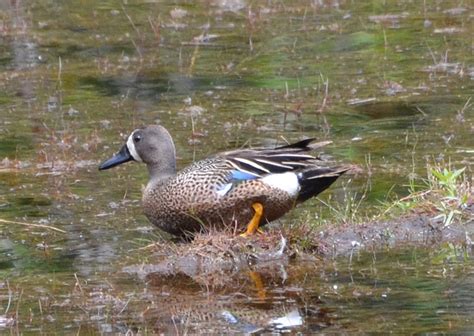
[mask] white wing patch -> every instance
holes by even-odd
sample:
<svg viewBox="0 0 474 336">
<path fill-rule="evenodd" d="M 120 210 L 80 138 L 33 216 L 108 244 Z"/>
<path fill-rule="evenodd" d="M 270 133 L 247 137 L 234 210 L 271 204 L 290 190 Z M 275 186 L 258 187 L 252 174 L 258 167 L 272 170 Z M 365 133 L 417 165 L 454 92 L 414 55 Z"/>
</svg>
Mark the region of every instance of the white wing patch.
<svg viewBox="0 0 474 336">
<path fill-rule="evenodd" d="M 261 178 L 261 181 L 269 186 L 280 189 L 286 192 L 292 196 L 296 196 L 300 189 L 298 178 L 296 174 L 292 172 L 284 172 L 286 173 L 275 174 L 271 174 Z"/>
<path fill-rule="evenodd" d="M 219 188 L 216 192 L 220 197 L 222 197 L 226 195 L 231 189 L 232 187 L 232 183 L 228 183 Z"/>
</svg>

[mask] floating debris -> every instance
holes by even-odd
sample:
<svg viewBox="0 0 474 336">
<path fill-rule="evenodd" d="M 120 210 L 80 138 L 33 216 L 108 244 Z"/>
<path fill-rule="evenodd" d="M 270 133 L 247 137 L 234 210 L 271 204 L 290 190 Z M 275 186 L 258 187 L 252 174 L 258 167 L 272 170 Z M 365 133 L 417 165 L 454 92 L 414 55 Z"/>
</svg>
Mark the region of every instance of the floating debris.
<svg viewBox="0 0 474 336">
<path fill-rule="evenodd" d="M 408 17 L 409 13 L 405 12 L 401 14 L 393 14 L 377 15 L 373 15 L 369 16 L 369 21 L 376 22 L 374 23 L 391 22 L 397 22 L 401 19 Z"/>
<path fill-rule="evenodd" d="M 170 14 L 171 18 L 176 20 L 184 18 L 184 17 L 188 15 L 186 14 L 189 13 L 185 10 L 180 8 L 174 8 L 174 9 L 170 11 Z"/>
<path fill-rule="evenodd" d="M 453 15 L 459 15 L 464 13 L 468 10 L 466 8 L 460 7 L 457 7 L 453 8 L 447 9 L 443 11 L 444 14 Z"/>
<path fill-rule="evenodd" d="M 6 315 L 0 315 L 0 328 L 5 328 L 13 326 L 15 322 L 15 319 L 11 317 L 7 317 Z"/>
<path fill-rule="evenodd" d="M 457 27 L 446 27 L 444 28 L 440 28 L 434 29 L 434 33 L 439 34 L 450 34 L 461 33 L 465 31 L 463 28 Z"/>
<path fill-rule="evenodd" d="M 370 97 L 372 98 L 356 98 L 347 100 L 347 104 L 352 106 L 357 105 L 363 105 L 371 103 L 376 101 L 377 99 L 374 97 Z"/>
</svg>

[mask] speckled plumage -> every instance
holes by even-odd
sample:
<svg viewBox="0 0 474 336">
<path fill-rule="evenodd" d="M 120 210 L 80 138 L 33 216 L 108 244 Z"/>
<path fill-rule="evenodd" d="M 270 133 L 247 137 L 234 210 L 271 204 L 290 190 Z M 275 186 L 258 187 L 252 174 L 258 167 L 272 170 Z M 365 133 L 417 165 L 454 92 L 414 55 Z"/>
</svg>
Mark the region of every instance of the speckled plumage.
<svg viewBox="0 0 474 336">
<path fill-rule="evenodd" d="M 280 218 L 297 204 L 317 194 L 325 189 L 348 169 L 343 167 L 325 167 L 325 162 L 305 152 L 312 149 L 309 145 L 313 138 L 295 144 L 271 149 L 256 150 L 248 149 L 225 152 L 203 160 L 196 162 L 176 173 L 174 146 L 170 135 L 163 127 L 155 125 L 134 131 L 120 152 L 113 158 L 103 163 L 99 169 L 106 169 L 131 159 L 146 163 L 150 173 L 150 180 L 143 193 L 143 200 L 144 213 L 154 225 L 172 234 L 179 235 L 200 231 L 205 228 L 227 229 L 243 230 L 255 213 L 251 205 L 257 202 L 262 204 L 264 209 L 264 219 L 261 224 Z M 283 188 L 276 187 L 265 182 L 265 177 L 274 174 L 283 174 L 289 172 L 294 173 L 298 180 L 298 194 L 292 195 Z M 278 175 L 276 181 L 281 177 L 285 179 L 285 175 Z M 122 154 L 121 160 L 116 158 Z"/>
<path fill-rule="evenodd" d="M 175 234 L 199 231 L 202 224 L 219 228 L 225 227 L 243 229 L 253 216 L 252 203 L 261 202 L 266 210 L 265 216 L 268 221 L 275 220 L 292 208 L 295 200 L 281 190 L 267 186 L 258 180 L 250 180 L 237 182 L 228 193 L 221 197 L 217 192 L 218 188 L 230 182 L 229 176 L 233 168 L 221 157 L 214 158 L 196 162 L 175 176 L 163 181 L 158 181 L 152 184 L 148 184 L 143 194 L 144 212 L 152 223 L 166 231 Z"/>
</svg>

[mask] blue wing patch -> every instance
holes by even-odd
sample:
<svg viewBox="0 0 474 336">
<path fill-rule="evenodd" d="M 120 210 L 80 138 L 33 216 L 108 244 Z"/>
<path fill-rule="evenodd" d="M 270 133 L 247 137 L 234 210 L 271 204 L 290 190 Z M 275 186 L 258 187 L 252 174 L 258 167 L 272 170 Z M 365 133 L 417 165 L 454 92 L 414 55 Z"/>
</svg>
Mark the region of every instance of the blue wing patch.
<svg viewBox="0 0 474 336">
<path fill-rule="evenodd" d="M 242 181 L 250 180 L 259 178 L 260 177 L 249 173 L 237 170 L 232 170 L 229 176 L 228 180 L 229 182 L 217 188 L 217 192 L 220 196 L 224 196 L 225 195 L 231 190 L 234 185 Z"/>
<path fill-rule="evenodd" d="M 238 181 L 250 180 L 255 179 L 260 177 L 253 174 L 237 170 L 233 170 L 231 173 L 231 180 Z"/>
</svg>

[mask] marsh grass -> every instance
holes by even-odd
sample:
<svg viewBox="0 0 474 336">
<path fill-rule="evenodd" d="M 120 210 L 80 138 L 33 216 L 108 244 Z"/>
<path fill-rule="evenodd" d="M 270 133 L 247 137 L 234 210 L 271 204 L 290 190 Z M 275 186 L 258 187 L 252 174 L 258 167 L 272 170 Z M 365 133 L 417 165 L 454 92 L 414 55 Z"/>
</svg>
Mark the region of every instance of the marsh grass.
<svg viewBox="0 0 474 336">
<path fill-rule="evenodd" d="M 427 163 L 425 176 L 419 177 L 414 174 L 409 174 L 406 186 L 407 195 L 403 197 L 393 196 L 395 185 L 386 193 L 386 197 L 374 205 L 370 199 L 371 185 L 369 181 L 359 188 L 355 188 L 352 178 L 343 183 L 340 192 L 332 194 L 325 198 L 316 198 L 322 205 L 318 213 L 302 215 L 296 221 L 291 221 L 284 226 L 292 230 L 302 231 L 308 237 L 315 232 L 328 227 L 343 227 L 370 224 L 375 228 L 380 224 L 387 221 L 400 220 L 404 216 L 409 220 L 422 214 L 428 215 L 432 222 L 441 223 L 444 228 L 454 223 L 462 224 L 472 219 L 472 214 L 466 209 L 474 202 L 472 176 L 468 167 L 455 167 L 449 162 Z M 304 246 L 311 246 L 306 239 L 296 239 Z"/>
<path fill-rule="evenodd" d="M 455 222 L 462 223 L 465 219 L 464 211 L 473 201 L 473 193 L 472 174 L 470 177 L 466 167 L 456 168 L 450 163 L 440 162 L 442 163 L 428 164 L 426 177 L 419 180 L 411 179 L 407 185 L 409 194 L 402 198 L 381 203 L 385 209 L 377 218 L 390 217 L 403 214 L 423 211 L 431 214 L 433 221 L 441 220 L 444 228 Z"/>
<path fill-rule="evenodd" d="M 464 218 L 462 209 L 464 210 L 472 199 L 472 177 L 470 180 L 465 173 L 466 167 L 456 169 L 450 166 L 446 167 L 434 166 L 429 171 L 427 183 L 430 189 L 434 191 L 437 196 L 436 198 L 430 200 L 430 201 L 439 214 L 434 217 L 434 219 L 441 219 L 444 226 L 449 226 L 454 220 L 463 221 Z"/>
<path fill-rule="evenodd" d="M 351 180 L 343 185 L 342 190 L 343 196 L 342 200 L 337 200 L 331 197 L 326 200 L 318 198 L 318 201 L 322 203 L 328 210 L 329 214 L 324 217 L 322 215 L 318 217 L 317 226 L 327 224 L 330 222 L 333 224 L 345 224 L 350 223 L 357 224 L 366 221 L 368 217 L 368 209 L 364 206 L 364 202 L 367 198 L 368 188 L 369 188 L 367 184 L 363 187 L 362 191 L 353 190 L 350 188 Z"/>
</svg>

